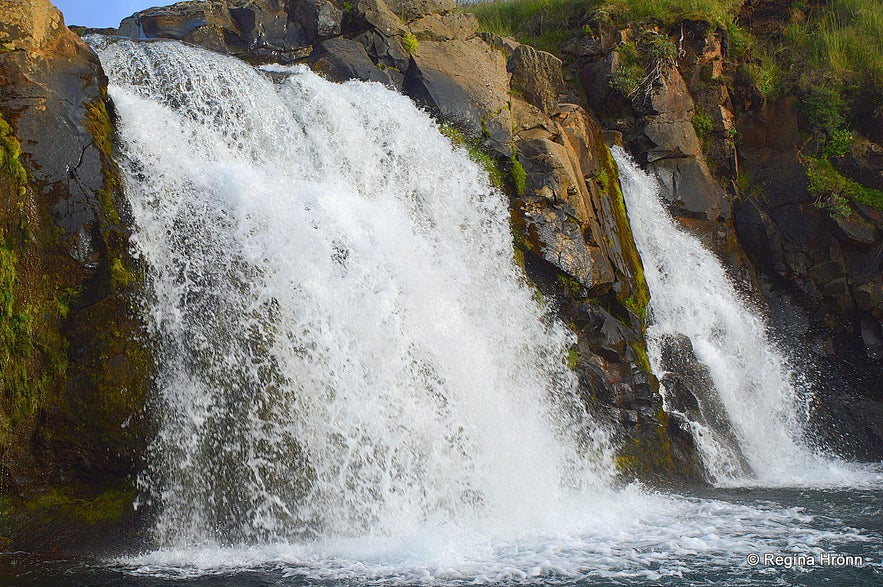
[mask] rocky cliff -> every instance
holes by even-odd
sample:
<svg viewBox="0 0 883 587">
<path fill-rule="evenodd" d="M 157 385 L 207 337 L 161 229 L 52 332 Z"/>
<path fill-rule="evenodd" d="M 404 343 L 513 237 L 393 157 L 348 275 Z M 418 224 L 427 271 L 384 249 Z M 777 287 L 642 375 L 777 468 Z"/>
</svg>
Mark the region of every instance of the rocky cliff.
<svg viewBox="0 0 883 587">
<path fill-rule="evenodd" d="M 846 131 L 847 108 L 833 92 L 826 103 L 796 81 L 773 94 L 769 89 L 770 80 L 760 77 L 750 55 L 737 55 L 735 32 L 702 19 L 643 20 L 620 27 L 596 14 L 588 17 L 584 33 L 570 38 L 561 48 L 574 81 L 605 126 L 620 131 L 629 150 L 659 178 L 673 215 L 716 252 L 745 292 L 764 307 L 772 327 L 791 350 L 794 362 L 818 384 L 813 416 L 818 439 L 844 455 L 875 460 L 883 456 L 883 368 L 881 353 L 883 313 L 883 169 L 873 128 Z M 787 5 L 769 14 L 776 2 L 746 2 L 736 18 L 745 28 L 781 41 L 785 27 L 801 17 Z M 860 90 L 855 90 L 855 111 L 862 109 Z"/>
<path fill-rule="evenodd" d="M 0 512 L 0 541 L 13 540 L 21 546 L 23 536 L 46 547 L 69 539 L 68 530 L 82 526 L 95 530 L 86 535 L 99 538 L 104 523 L 131 517 L 134 488 L 131 474 L 144 434 L 140 413 L 149 381 L 149 357 L 141 341 L 139 320 L 130 307 L 129 293 L 138 281 L 128 254 L 128 239 L 118 173 L 112 157 L 112 126 L 104 74 L 93 51 L 65 27 L 61 13 L 47 1 L 3 0 L 0 4 L 0 218 Z M 52 527 L 49 522 L 60 520 L 65 525 Z"/>
</svg>

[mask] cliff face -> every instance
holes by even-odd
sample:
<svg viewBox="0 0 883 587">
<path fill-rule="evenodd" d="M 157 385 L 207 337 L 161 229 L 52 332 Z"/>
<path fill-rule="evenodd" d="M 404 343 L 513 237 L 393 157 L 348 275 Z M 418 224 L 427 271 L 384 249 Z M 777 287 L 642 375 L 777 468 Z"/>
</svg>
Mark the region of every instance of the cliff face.
<svg viewBox="0 0 883 587">
<path fill-rule="evenodd" d="M 727 31 L 703 21 L 685 20 L 666 26 L 642 23 L 624 28 L 597 27 L 595 32 L 571 39 L 561 47 L 575 79 L 604 124 L 621 132 L 628 149 L 659 178 L 673 215 L 718 254 L 733 278 L 751 297 L 766 306 L 772 328 L 795 352 L 795 363 L 818 383 L 813 416 L 818 439 L 846 455 L 875 460 L 883 457 L 883 375 L 881 325 L 883 318 L 883 210 L 869 195 L 883 183 L 879 144 L 852 135 L 853 147 L 837 147 L 836 137 L 852 136 L 831 119 L 844 116 L 835 109 L 813 127 L 806 112 L 813 94 L 764 96 L 756 81 L 746 76 L 747 65 L 732 54 L 733 38 Z M 777 20 L 763 11 L 768 2 L 746 3 L 741 16 L 766 34 L 780 34 L 791 13 L 785 6 L 786 17 Z"/>
<path fill-rule="evenodd" d="M 134 284 L 117 169 L 112 157 L 112 130 L 106 94 L 106 80 L 97 59 L 84 43 L 65 27 L 61 13 L 47 1 L 2 0 L 0 7 L 0 129 L 2 144 L 0 175 L 0 460 L 0 540 L 34 540 L 46 546 L 66 540 L 65 528 L 43 527 L 48 520 L 64 520 L 68 528 L 83 525 L 102 533 L 101 524 L 130 516 L 134 492 L 130 477 L 143 432 L 139 421 L 149 377 L 147 350 L 139 340 L 140 324 L 130 308 L 128 292 Z"/>
</svg>

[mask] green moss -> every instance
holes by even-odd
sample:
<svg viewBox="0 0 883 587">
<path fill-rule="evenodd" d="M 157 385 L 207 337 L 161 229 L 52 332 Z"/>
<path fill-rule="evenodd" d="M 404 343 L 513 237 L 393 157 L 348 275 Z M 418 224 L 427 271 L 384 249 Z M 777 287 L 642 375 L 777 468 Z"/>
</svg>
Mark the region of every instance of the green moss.
<svg viewBox="0 0 883 587">
<path fill-rule="evenodd" d="M 23 480 L 22 485 L 31 487 L 57 476 L 96 475 L 96 481 L 117 483 L 111 470 L 124 471 L 130 464 L 138 434 L 144 434 L 134 424 L 148 388 L 152 362 L 140 339 L 141 324 L 129 316 L 129 303 L 124 297 L 112 295 L 111 289 L 130 286 L 133 280 L 127 264 L 127 240 L 115 202 L 121 187 L 120 173 L 112 157 L 112 125 L 102 96 L 88 106 L 83 123 L 93 138 L 101 159 L 104 182 L 97 196 L 101 247 L 108 255 L 95 282 L 97 300 L 84 307 L 80 298 L 85 278 L 82 268 L 70 257 L 66 235 L 52 220 L 52 199 L 34 197 L 42 190 L 30 186 L 19 157 L 18 143 L 7 123 L 0 124 L 2 163 L 0 167 L 0 440 L 4 461 L 4 473 Z M 30 505 L 51 523 L 53 513 L 86 521 L 113 517 L 119 509 L 119 498 L 109 493 L 94 499 L 87 489 L 74 493 L 66 489 L 45 493 Z M 76 341 L 76 355 L 69 355 L 69 341 Z M 41 461 L 34 466 L 34 448 L 39 448 Z"/>
<path fill-rule="evenodd" d="M 59 314 L 53 295 L 54 280 L 45 273 L 40 249 L 43 245 L 46 221 L 34 212 L 35 204 L 28 200 L 28 176 L 21 160 L 20 144 L 10 125 L 0 116 L 0 252 L 0 442 L 9 451 L 8 438 L 28 429 L 40 409 L 59 392 L 61 379 L 67 367 L 66 343 L 58 332 Z"/>
<path fill-rule="evenodd" d="M 21 146 L 11 127 L 0 114 L 0 173 L 6 178 L 9 183 L 14 195 L 21 195 L 28 180 L 26 171 L 20 160 L 21 152 Z"/>
<path fill-rule="evenodd" d="M 647 305 L 640 302 L 637 295 L 634 292 L 621 301 L 634 315 L 640 318 L 643 323 L 646 319 Z"/>
<path fill-rule="evenodd" d="M 650 374 L 652 373 L 652 369 L 647 352 L 645 342 L 643 341 L 634 341 L 629 343 L 629 345 L 636 356 L 639 365 L 646 373 Z"/>
<path fill-rule="evenodd" d="M 815 198 L 816 206 L 828 209 L 832 216 L 846 216 L 850 214 L 849 202 L 856 202 L 883 211 L 883 191 L 865 187 L 850 179 L 839 174 L 828 159 L 807 157 L 808 193 Z"/>
<path fill-rule="evenodd" d="M 620 474 L 627 475 L 637 470 L 640 460 L 638 456 L 632 453 L 626 454 L 619 453 L 615 457 L 615 465 L 617 470 Z"/>
<path fill-rule="evenodd" d="M 568 294 L 574 297 L 578 297 L 582 293 L 584 288 L 578 280 L 564 273 L 559 273 L 556 277 L 558 284 L 562 286 Z"/>
<path fill-rule="evenodd" d="M 451 141 L 453 145 L 465 149 L 471 159 L 482 166 L 488 174 L 488 178 L 492 185 L 499 189 L 503 189 L 505 183 L 504 178 L 505 175 L 496 159 L 495 159 L 482 148 L 477 140 L 468 138 L 464 133 L 455 127 L 449 124 L 440 124 L 439 131 Z"/>
<path fill-rule="evenodd" d="M 100 202 L 103 222 L 115 225 L 120 225 L 121 221 L 113 196 L 121 190 L 121 181 L 118 169 L 113 159 L 113 149 L 112 144 L 113 128 L 106 107 L 104 96 L 100 96 L 87 106 L 85 124 L 86 128 L 92 136 L 100 153 L 102 164 L 103 185 L 97 194 Z"/>
<path fill-rule="evenodd" d="M 131 273 L 125 266 L 121 258 L 117 257 L 111 260 L 110 265 L 110 285 L 113 290 L 124 288 L 134 281 Z"/>
<path fill-rule="evenodd" d="M 414 54 L 417 50 L 419 46 L 419 42 L 415 35 L 409 32 L 404 34 L 402 38 L 402 44 L 405 51 L 410 55 Z"/>
<path fill-rule="evenodd" d="M 577 368 L 579 360 L 579 353 L 577 349 L 572 348 L 567 351 L 566 362 L 569 369 L 574 370 Z"/>
<path fill-rule="evenodd" d="M 622 288 L 619 294 L 619 301 L 640 318 L 643 325 L 650 298 L 649 289 L 647 285 L 642 262 L 633 237 L 624 199 L 619 182 L 619 175 L 618 168 L 610 150 L 605 145 L 601 137 L 597 137 L 596 143 L 599 147 L 599 162 L 601 171 L 598 177 L 608 178 L 602 194 L 611 201 L 620 242 L 620 247 L 626 262 L 632 271 L 631 288 Z"/>
<path fill-rule="evenodd" d="M 525 169 L 522 164 L 518 161 L 517 156 L 513 153 L 511 160 L 511 173 L 512 181 L 515 191 L 519 195 L 524 195 L 526 191 L 527 181 L 527 174 Z"/>
<path fill-rule="evenodd" d="M 621 446 L 615 457 L 615 464 L 620 474 L 626 477 L 645 479 L 657 478 L 674 472 L 675 466 L 672 451 L 672 443 L 668 433 L 668 414 L 659 409 L 655 419 L 643 424 L 639 423 L 631 432 L 630 438 Z"/>
<path fill-rule="evenodd" d="M 606 169 L 601 168 L 598 173 L 595 179 L 599 183 L 599 187 L 603 190 L 606 190 L 610 180 Z"/>
<path fill-rule="evenodd" d="M 115 489 L 109 490 L 92 499 L 86 499 L 74 496 L 71 492 L 57 488 L 51 488 L 35 498 L 25 502 L 23 509 L 33 514 L 52 519 L 60 518 L 92 525 L 110 522 L 118 521 L 131 511 L 136 494 L 135 489 Z"/>
</svg>

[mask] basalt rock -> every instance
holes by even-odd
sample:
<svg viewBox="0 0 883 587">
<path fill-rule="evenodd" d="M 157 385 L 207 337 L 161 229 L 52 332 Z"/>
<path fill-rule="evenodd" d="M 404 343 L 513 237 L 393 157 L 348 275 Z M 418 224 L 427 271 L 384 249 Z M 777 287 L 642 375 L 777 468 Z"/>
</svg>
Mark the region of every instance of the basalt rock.
<svg viewBox="0 0 883 587">
<path fill-rule="evenodd" d="M 663 372 L 660 379 L 666 390 L 667 400 L 674 410 L 685 415 L 689 420 L 705 427 L 719 445 L 727 447 L 735 457 L 734 461 L 741 470 L 733 472 L 739 475 L 750 474 L 751 469 L 740 449 L 733 426 L 721 401 L 708 368 L 696 356 L 690 339 L 682 335 L 668 335 L 659 343 L 661 348 L 660 361 Z"/>
<path fill-rule="evenodd" d="M 298 0 L 291 2 L 284 0 L 210 0 L 181 2 L 165 7 L 146 9 L 123 20 L 117 31 L 118 35 L 136 38 L 165 38 L 179 40 L 220 52 L 236 55 L 252 62 L 278 61 L 288 63 L 301 59 L 307 54 L 311 45 L 340 34 L 343 17 L 342 10 L 327 0 Z"/>
<path fill-rule="evenodd" d="M 657 382 L 647 361 L 644 333 L 644 313 L 649 297 L 639 256 L 633 240 L 618 180 L 618 172 L 597 125 L 576 105 L 560 104 L 558 115 L 544 120 L 534 111 L 532 116 L 539 124 L 516 133 L 516 156 L 526 172 L 525 192 L 513 200 L 513 228 L 527 274 L 543 293 L 555 299 L 559 314 L 578 335 L 573 364 L 579 378 L 583 398 L 596 414 L 609 414 L 618 429 L 622 448 L 617 463 L 624 474 L 657 481 L 672 478 L 699 480 L 702 476 L 691 433 L 683 420 L 663 412 Z"/>
<path fill-rule="evenodd" d="M 74 532 L 98 543 L 117 533 L 120 523 L 133 517 L 131 476 L 145 437 L 141 410 L 152 370 L 139 319 L 130 307 L 129 292 L 137 280 L 128 251 L 128 238 L 118 170 L 112 158 L 112 130 L 105 77 L 94 53 L 64 25 L 61 13 L 46 0 L 1 0 L 0 9 L 0 127 L 3 150 L 0 171 L 0 451 L 0 496 L 6 505 L 0 523 L 0 543 L 47 549 L 66 543 Z"/>
<path fill-rule="evenodd" d="M 363 45 L 355 41 L 338 37 L 324 41 L 311 53 L 310 58 L 313 69 L 321 74 L 329 80 L 341 82 L 353 79 L 368 81 L 377 81 L 389 86 L 395 85 L 388 72 L 378 68 L 368 55 Z"/>
<path fill-rule="evenodd" d="M 463 40 L 470 38 L 478 32 L 479 26 L 477 18 L 471 14 L 455 12 L 451 12 L 443 14 L 429 14 L 410 22 L 407 26 L 419 41 L 447 41 L 456 39 Z"/>
<path fill-rule="evenodd" d="M 516 47 L 508 61 L 508 69 L 512 74 L 512 89 L 522 94 L 527 102 L 535 106 L 547 114 L 552 115 L 556 114 L 558 110 L 559 96 L 564 89 L 564 84 L 560 59 L 544 51 L 539 51 L 528 45 L 523 44 Z"/>
<path fill-rule="evenodd" d="M 236 24 L 233 20 L 226 3 L 213 0 L 180 2 L 166 7 L 152 8 L 138 13 L 123 20 L 118 29 L 118 35 L 136 38 L 165 38 L 185 41 L 217 51 L 226 51 L 228 43 L 242 44 L 243 40 Z"/>
<path fill-rule="evenodd" d="M 817 382 L 812 419 L 815 435 L 831 449 L 852 458 L 881 459 L 883 392 L 879 383 L 883 378 L 879 336 L 883 322 L 883 213 L 863 205 L 852 205 L 846 215 L 831 214 L 808 193 L 806 167 L 798 149 L 798 121 L 790 101 L 769 104 L 757 112 L 747 113 L 739 121 L 743 173 L 752 178 L 752 192 L 735 214 L 736 227 L 746 251 L 763 271 L 768 305 L 774 310 L 771 325 L 795 346 Z M 794 332 L 789 330 L 793 314 L 799 314 L 806 326 Z M 787 313 L 775 309 L 783 307 L 783 299 L 789 300 Z"/>
<path fill-rule="evenodd" d="M 463 128 L 470 136 L 482 138 L 484 144 L 493 150 L 505 155 L 510 153 L 512 138 L 512 121 L 509 109 L 509 78 L 504 57 L 478 38 L 440 42 L 429 41 L 421 42 L 412 56 L 411 65 L 405 78 L 405 92 L 443 119 Z"/>
</svg>

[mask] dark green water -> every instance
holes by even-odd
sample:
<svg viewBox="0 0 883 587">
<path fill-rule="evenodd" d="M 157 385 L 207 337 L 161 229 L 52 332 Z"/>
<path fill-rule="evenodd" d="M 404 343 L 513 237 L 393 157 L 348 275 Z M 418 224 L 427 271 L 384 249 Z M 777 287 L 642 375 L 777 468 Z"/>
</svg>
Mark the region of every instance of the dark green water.
<svg viewBox="0 0 883 587">
<path fill-rule="evenodd" d="M 679 534 L 686 515 L 673 511 L 669 527 L 657 515 L 641 536 L 630 534 L 628 528 L 620 535 L 607 529 L 596 537 L 589 536 L 566 543 L 537 544 L 542 538 L 500 545 L 484 563 L 423 565 L 402 554 L 403 545 L 377 552 L 360 545 L 347 554 L 309 555 L 295 545 L 277 545 L 232 550 L 195 548 L 193 564 L 188 564 L 186 552 L 163 558 L 149 555 L 110 559 L 99 556 L 76 560 L 48 560 L 29 553 L 3 553 L 0 581 L 3 586 L 217 586 L 484 585 L 711 585 L 842 586 L 883 585 L 883 489 L 790 489 L 742 488 L 707 490 L 684 496 L 663 496 L 675 503 L 702 510 L 690 524 L 706 524 L 704 539 L 698 546 Z M 536 558 L 538 551 L 541 558 L 554 551 L 556 558 L 547 566 L 519 565 L 519 556 L 526 561 Z M 749 564 L 751 554 L 759 556 L 757 564 Z M 794 518 L 791 528 L 781 513 Z M 441 541 L 438 548 L 450 548 L 450 544 Z"/>
</svg>

